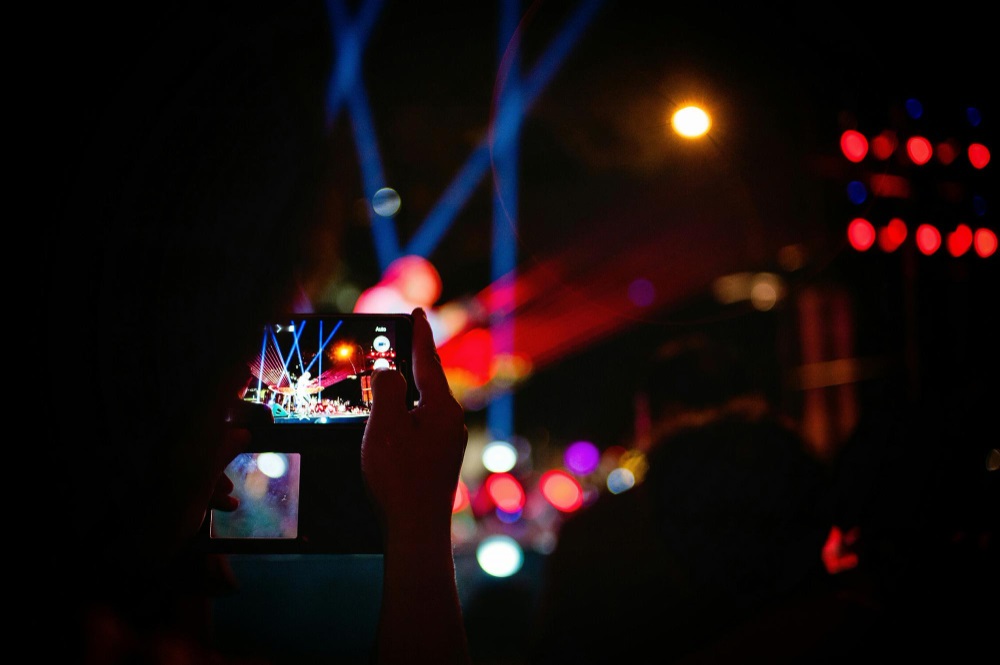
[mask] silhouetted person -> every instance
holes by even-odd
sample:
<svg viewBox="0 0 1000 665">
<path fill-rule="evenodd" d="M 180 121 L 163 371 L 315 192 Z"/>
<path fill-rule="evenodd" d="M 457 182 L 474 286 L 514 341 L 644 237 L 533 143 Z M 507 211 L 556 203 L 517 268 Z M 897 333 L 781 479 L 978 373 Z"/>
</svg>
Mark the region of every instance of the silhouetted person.
<svg viewBox="0 0 1000 665">
<path fill-rule="evenodd" d="M 645 382 L 652 418 L 652 443 L 647 455 L 648 471 L 635 487 L 619 495 L 607 494 L 563 523 L 555 550 L 549 558 L 532 663 L 796 662 L 809 662 L 829 626 L 803 621 L 798 608 L 830 598 L 820 552 L 830 528 L 827 497 L 828 472 L 784 419 L 775 414 L 739 357 L 727 345 L 696 335 L 667 346 L 667 356 L 655 359 Z"/>
<path fill-rule="evenodd" d="M 325 101 L 332 52 L 323 2 L 251 2 L 127 4 L 58 8 L 43 48 L 58 70 L 48 75 L 60 121 L 53 129 L 62 147 L 48 174 L 58 222 L 46 231 L 50 347 L 48 375 L 67 400 L 47 431 L 55 443 L 38 478 L 53 496 L 41 545 L 47 572 L 44 597 L 59 623 L 39 649 L 70 649 L 69 664 L 225 662 L 212 641 L 208 599 L 232 588 L 225 558 L 201 553 L 191 546 L 208 509 L 236 509 L 224 467 L 249 444 L 252 415 L 238 403 L 261 322 L 295 311 L 315 260 L 313 234 L 338 222 L 322 205 L 331 184 L 326 180 Z M 383 596 L 373 660 L 468 663 L 451 550 L 450 511 L 467 438 L 461 405 L 451 395 L 423 312 L 414 311 L 413 371 L 421 402 L 415 409 L 404 400 L 403 376 L 391 369 L 372 377 L 373 408 L 361 448 L 363 475 L 382 521 L 385 546 Z"/>
</svg>

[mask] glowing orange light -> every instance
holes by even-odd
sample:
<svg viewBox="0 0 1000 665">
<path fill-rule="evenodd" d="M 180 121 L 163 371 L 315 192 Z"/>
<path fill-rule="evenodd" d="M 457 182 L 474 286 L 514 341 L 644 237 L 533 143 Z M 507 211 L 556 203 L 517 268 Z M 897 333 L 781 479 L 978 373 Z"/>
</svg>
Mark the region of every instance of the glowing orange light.
<svg viewBox="0 0 1000 665">
<path fill-rule="evenodd" d="M 876 239 L 876 234 L 874 226 L 867 220 L 859 217 L 851 221 L 848 227 L 847 233 L 850 244 L 858 251 L 866 251 L 872 246 Z"/>
<path fill-rule="evenodd" d="M 969 160 L 972 166 L 977 169 L 982 169 L 986 167 L 990 160 L 991 155 L 989 150 L 985 145 L 978 143 L 971 143 L 967 152 Z"/>
<path fill-rule="evenodd" d="M 979 228 L 974 235 L 974 246 L 975 250 L 980 257 L 986 258 L 992 255 L 997 251 L 998 241 L 996 234 L 992 230 L 984 228 Z"/>
<path fill-rule="evenodd" d="M 947 239 L 947 245 L 949 253 L 953 256 L 957 257 L 966 253 L 971 247 L 973 240 L 973 233 L 970 227 L 964 224 L 960 224 L 954 231 L 948 234 Z"/>
<path fill-rule="evenodd" d="M 583 501 L 583 491 L 578 481 L 568 473 L 559 469 L 553 469 L 542 475 L 539 482 L 540 492 L 556 508 L 564 512 L 571 512 L 581 508 Z"/>
<path fill-rule="evenodd" d="M 886 226 L 878 230 L 878 242 L 881 249 L 888 253 L 896 250 L 904 242 L 907 235 L 907 228 L 905 222 L 899 218 L 892 218 Z"/>
<path fill-rule="evenodd" d="M 459 480 L 454 497 L 452 510 L 452 514 L 460 512 L 470 505 L 471 501 L 469 491 L 467 485 L 461 480 Z"/>
<path fill-rule="evenodd" d="M 523 508 L 526 498 L 524 490 L 519 481 L 511 475 L 506 473 L 495 473 L 488 477 L 485 484 L 485 488 L 489 496 L 498 508 L 509 513 L 515 513 Z"/>
<path fill-rule="evenodd" d="M 872 153 L 875 158 L 883 161 L 887 159 L 895 152 L 898 142 L 895 133 L 890 130 L 885 130 L 874 138 L 871 145 Z"/>
<path fill-rule="evenodd" d="M 865 136 L 856 130 L 848 130 L 842 133 L 840 140 L 840 145 L 842 152 L 847 159 L 855 163 L 861 162 L 865 157 L 868 151 L 868 142 Z"/>
<path fill-rule="evenodd" d="M 906 149 L 908 155 L 913 163 L 919 165 L 923 165 L 927 163 L 933 155 L 933 148 L 931 143 L 926 138 L 919 136 L 914 136 L 907 140 Z"/>
<path fill-rule="evenodd" d="M 353 347 L 346 345 L 341 345 L 336 348 L 336 353 L 337 357 L 342 359 L 346 359 L 350 358 L 353 352 Z"/>
<path fill-rule="evenodd" d="M 918 249 L 925 255 L 930 255 L 936 252 L 939 248 L 941 244 L 941 234 L 936 228 L 929 224 L 921 224 L 916 231 L 915 238 Z"/>
</svg>

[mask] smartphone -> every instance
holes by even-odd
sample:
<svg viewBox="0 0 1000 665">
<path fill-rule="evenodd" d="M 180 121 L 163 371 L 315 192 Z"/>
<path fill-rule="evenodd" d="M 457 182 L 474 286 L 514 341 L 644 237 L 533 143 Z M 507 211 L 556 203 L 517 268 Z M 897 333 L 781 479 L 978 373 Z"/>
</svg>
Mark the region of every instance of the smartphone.
<svg viewBox="0 0 1000 665">
<path fill-rule="evenodd" d="M 202 540 L 211 551 L 254 554 L 379 553 L 383 550 L 379 526 L 361 474 L 360 446 L 372 405 L 371 374 L 382 368 L 400 371 L 407 381 L 409 401 L 415 405 L 418 396 L 412 377 L 412 316 L 404 314 L 295 314 L 261 324 L 259 348 L 247 362 L 249 377 L 243 399 L 268 409 L 272 417 L 252 427 L 251 451 L 237 456 L 226 469 L 241 506 L 234 512 L 209 511 Z"/>
<path fill-rule="evenodd" d="M 298 426 L 351 427 L 365 424 L 370 414 L 372 401 L 371 382 L 373 372 L 383 368 L 399 370 L 407 380 L 411 401 L 415 396 L 411 370 L 412 318 L 404 314 L 290 315 L 279 321 L 267 322 L 262 326 L 259 353 L 248 362 L 251 377 L 243 399 L 269 406 L 277 427 Z"/>
</svg>

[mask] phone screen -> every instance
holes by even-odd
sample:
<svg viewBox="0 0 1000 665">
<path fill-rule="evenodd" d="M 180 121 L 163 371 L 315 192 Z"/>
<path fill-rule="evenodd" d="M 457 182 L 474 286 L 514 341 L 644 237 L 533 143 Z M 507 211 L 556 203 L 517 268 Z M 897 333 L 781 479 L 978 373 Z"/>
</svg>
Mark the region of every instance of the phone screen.
<svg viewBox="0 0 1000 665">
<path fill-rule="evenodd" d="M 400 369 L 410 384 L 411 323 L 409 315 L 379 314 L 309 314 L 292 316 L 263 326 L 259 353 L 249 361 L 251 378 L 243 398 L 269 406 L 276 425 L 308 424 L 312 425 L 353 424 L 366 422 L 371 410 L 372 397 L 371 384 L 372 373 L 379 368 Z"/>
</svg>

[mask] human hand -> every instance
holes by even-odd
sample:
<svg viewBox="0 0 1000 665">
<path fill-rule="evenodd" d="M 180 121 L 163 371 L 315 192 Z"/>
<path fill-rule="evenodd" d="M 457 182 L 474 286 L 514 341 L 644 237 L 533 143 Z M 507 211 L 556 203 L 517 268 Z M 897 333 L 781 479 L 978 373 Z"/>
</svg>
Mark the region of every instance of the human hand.
<svg viewBox="0 0 1000 665">
<path fill-rule="evenodd" d="M 406 400 L 406 381 L 398 370 L 380 370 L 375 372 L 372 379 L 373 405 L 363 438 L 361 453 L 362 470 L 370 492 L 382 514 L 385 529 L 396 535 L 415 535 L 430 527 L 443 526 L 450 530 L 451 512 L 468 437 L 463 409 L 452 394 L 435 348 L 432 332 L 424 311 L 417 307 L 413 312 L 413 378 L 420 397 L 417 406 L 411 409 Z"/>
</svg>

